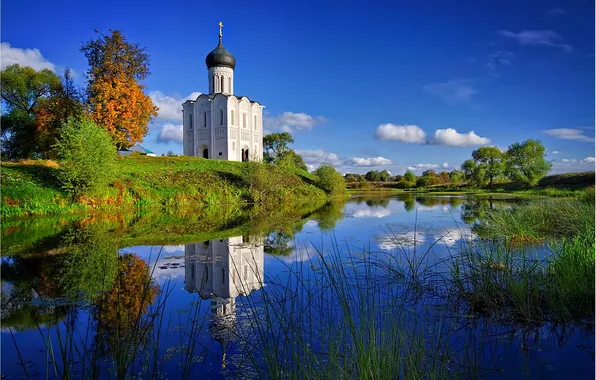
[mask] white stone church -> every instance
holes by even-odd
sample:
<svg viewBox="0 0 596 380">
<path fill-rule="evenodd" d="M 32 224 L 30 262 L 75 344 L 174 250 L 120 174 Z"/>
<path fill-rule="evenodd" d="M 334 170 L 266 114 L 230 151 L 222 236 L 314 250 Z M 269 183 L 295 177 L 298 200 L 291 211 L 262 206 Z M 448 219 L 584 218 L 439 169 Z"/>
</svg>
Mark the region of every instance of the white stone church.
<svg viewBox="0 0 596 380">
<path fill-rule="evenodd" d="M 183 108 L 183 155 L 235 161 L 261 161 L 263 156 L 263 135 L 262 112 L 263 106 L 245 96 L 234 96 L 234 71 L 236 64 L 236 60 L 222 44 L 222 23 L 219 22 L 219 45 L 207 55 L 206 60 L 208 72 L 209 94 L 201 94 L 194 100 L 189 100 L 182 104 Z"/>
</svg>

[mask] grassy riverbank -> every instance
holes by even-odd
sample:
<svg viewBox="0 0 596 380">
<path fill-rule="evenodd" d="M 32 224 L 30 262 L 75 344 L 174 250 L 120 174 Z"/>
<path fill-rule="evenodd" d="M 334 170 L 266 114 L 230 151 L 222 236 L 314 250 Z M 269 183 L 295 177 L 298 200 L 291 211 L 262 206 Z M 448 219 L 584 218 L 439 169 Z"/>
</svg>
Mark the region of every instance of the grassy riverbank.
<svg viewBox="0 0 596 380">
<path fill-rule="evenodd" d="M 579 173 L 570 173 L 551 175 L 542 178 L 536 186 L 531 187 L 507 180 L 502 180 L 496 183 L 491 187 L 480 188 L 468 186 L 465 184 L 444 184 L 425 187 L 418 187 L 407 189 L 403 188 L 401 182 L 349 182 L 346 184 L 350 192 L 355 194 L 364 193 L 380 193 L 385 194 L 418 193 L 444 195 L 456 195 L 471 194 L 494 195 L 511 194 L 522 197 L 527 196 L 572 197 L 582 196 L 587 188 L 594 187 L 595 181 L 595 172 L 583 172 Z"/>
<path fill-rule="evenodd" d="M 192 157 L 148 157 L 139 156 L 117 158 L 113 179 L 108 185 L 74 199 L 60 187 L 56 177 L 59 167 L 54 161 L 30 160 L 17 163 L 2 162 L 2 200 L 0 211 L 3 216 L 44 215 L 124 208 L 155 207 L 205 209 L 227 205 L 242 206 L 256 201 L 265 207 L 285 203 L 297 204 L 328 199 L 330 195 L 316 185 L 316 178 L 308 172 L 297 169 L 250 163 L 210 160 Z"/>
</svg>

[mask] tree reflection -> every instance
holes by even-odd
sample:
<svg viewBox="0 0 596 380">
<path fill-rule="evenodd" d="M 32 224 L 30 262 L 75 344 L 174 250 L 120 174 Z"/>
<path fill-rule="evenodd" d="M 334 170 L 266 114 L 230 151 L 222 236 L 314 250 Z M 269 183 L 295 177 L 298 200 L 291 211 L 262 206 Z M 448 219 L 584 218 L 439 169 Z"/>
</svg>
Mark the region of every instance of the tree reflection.
<svg viewBox="0 0 596 380">
<path fill-rule="evenodd" d="M 333 201 L 328 203 L 324 206 L 317 210 L 311 215 L 312 219 L 318 222 L 319 228 L 323 231 L 328 231 L 333 230 L 338 222 L 342 220 L 344 216 L 343 212 L 344 202 L 340 201 Z"/>
<path fill-rule="evenodd" d="M 96 338 L 95 342 L 97 351 L 101 356 L 110 353 L 119 357 L 128 353 L 131 347 L 143 340 L 150 323 L 142 317 L 160 292 L 160 288 L 152 279 L 148 268 L 145 262 L 135 254 L 128 253 L 118 256 L 118 265 L 116 277 L 110 290 L 96 300 L 93 315 L 94 319 L 97 323 Z"/>
</svg>

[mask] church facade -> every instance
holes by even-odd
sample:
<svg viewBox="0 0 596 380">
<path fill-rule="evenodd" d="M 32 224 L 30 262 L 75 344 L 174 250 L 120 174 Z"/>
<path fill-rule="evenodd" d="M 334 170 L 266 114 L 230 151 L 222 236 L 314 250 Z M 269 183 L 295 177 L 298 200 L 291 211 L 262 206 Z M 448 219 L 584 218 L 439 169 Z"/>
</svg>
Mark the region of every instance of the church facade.
<svg viewBox="0 0 596 380">
<path fill-rule="evenodd" d="M 263 106 L 245 96 L 238 96 L 234 94 L 234 72 L 236 65 L 236 60 L 222 44 L 222 23 L 219 22 L 219 45 L 207 55 L 206 60 L 208 75 L 209 93 L 200 95 L 194 100 L 187 100 L 183 105 L 183 154 L 189 156 L 196 156 L 211 159 L 219 159 L 233 161 L 262 161 L 263 153 L 263 133 L 262 112 Z"/>
</svg>

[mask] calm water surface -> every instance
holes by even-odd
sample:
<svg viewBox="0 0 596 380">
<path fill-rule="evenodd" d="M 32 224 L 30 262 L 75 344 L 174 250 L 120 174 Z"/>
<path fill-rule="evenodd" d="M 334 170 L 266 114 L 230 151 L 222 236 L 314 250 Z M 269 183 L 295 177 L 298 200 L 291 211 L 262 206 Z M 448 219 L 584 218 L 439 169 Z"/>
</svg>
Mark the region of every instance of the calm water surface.
<svg viewBox="0 0 596 380">
<path fill-rule="evenodd" d="M 109 225 L 96 218 L 82 220 L 28 219 L 4 223 L 2 253 L 2 378 L 60 378 L 68 372 L 72 378 L 91 377 L 118 377 L 118 358 L 133 358 L 125 371 L 146 379 L 159 372 L 161 378 L 266 378 L 262 362 L 256 362 L 257 340 L 272 339 L 283 329 L 283 321 L 266 322 L 271 316 L 292 315 L 288 310 L 300 303 L 300 312 L 313 311 L 317 318 L 301 318 L 298 323 L 306 332 L 335 323 L 337 304 L 320 279 L 325 260 L 341 265 L 355 283 L 380 281 L 389 290 L 378 297 L 420 297 L 403 303 L 404 310 L 417 316 L 425 310 L 448 310 L 435 295 L 441 293 L 440 282 L 432 280 L 437 273 L 448 274 L 450 259 L 458 255 L 463 245 L 476 237 L 470 228 L 490 208 L 513 206 L 514 199 L 443 197 L 355 197 L 343 204 L 330 206 L 322 212 L 307 214 L 288 223 L 252 229 L 257 222 L 243 216 L 238 223 L 224 222 L 221 231 L 194 231 L 181 217 L 149 222 L 150 216 L 139 216 L 123 222 L 114 216 Z M 454 351 L 453 366 L 470 368 L 469 378 L 594 378 L 594 331 L 589 328 L 544 325 L 528 327 L 494 322 L 477 316 L 441 311 L 424 319 L 423 334 L 442 336 Z M 404 291 L 403 278 L 388 269 L 393 265 L 408 267 L 416 263 L 430 269 L 423 274 L 437 291 L 416 293 Z M 312 339 L 313 349 L 325 346 L 316 338 Z M 529 253 L 540 255 L 544 247 L 534 247 Z M 318 289 L 317 297 L 302 289 Z M 274 331 L 262 330 L 265 325 Z"/>
</svg>

